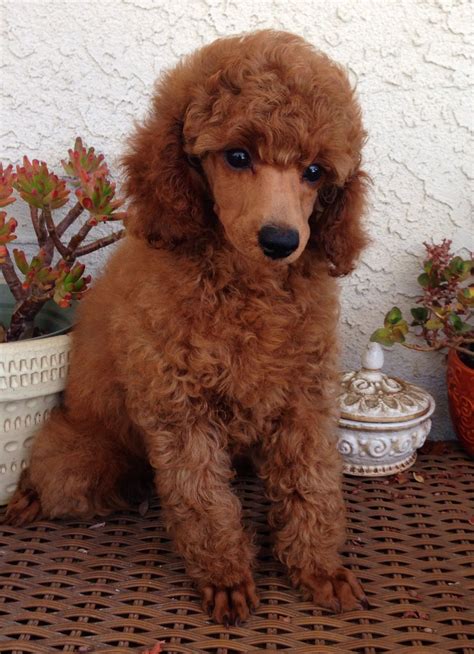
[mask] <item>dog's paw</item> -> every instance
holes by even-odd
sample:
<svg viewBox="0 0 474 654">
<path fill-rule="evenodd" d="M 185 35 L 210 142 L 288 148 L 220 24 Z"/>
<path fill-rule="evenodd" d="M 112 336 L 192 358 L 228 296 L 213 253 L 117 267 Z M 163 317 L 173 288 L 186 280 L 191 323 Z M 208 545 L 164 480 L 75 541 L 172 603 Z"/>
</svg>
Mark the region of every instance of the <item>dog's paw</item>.
<svg viewBox="0 0 474 654">
<path fill-rule="evenodd" d="M 361 586 L 356 577 L 350 570 L 341 567 L 336 569 L 332 575 L 321 571 L 315 574 L 307 575 L 301 577 L 301 583 L 304 588 L 310 592 L 314 603 L 318 606 L 329 609 L 337 613 L 355 610 L 365 610 L 369 608 L 368 601 Z"/>
<path fill-rule="evenodd" d="M 23 489 L 17 488 L 7 507 L 3 523 L 20 527 L 30 523 L 41 515 L 41 505 L 39 497 L 35 490 L 29 488 Z"/>
<path fill-rule="evenodd" d="M 238 626 L 247 620 L 251 612 L 259 606 L 259 602 L 254 581 L 250 577 L 236 585 L 227 587 L 210 585 L 205 586 L 201 589 L 203 610 L 217 623 L 226 626 L 233 625 Z"/>
</svg>

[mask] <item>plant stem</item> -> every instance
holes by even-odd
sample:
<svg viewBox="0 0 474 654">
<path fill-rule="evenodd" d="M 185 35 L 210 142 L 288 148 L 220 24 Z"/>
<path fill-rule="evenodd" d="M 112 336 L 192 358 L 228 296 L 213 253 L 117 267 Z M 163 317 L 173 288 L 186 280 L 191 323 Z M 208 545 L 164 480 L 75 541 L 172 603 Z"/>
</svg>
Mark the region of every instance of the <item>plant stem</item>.
<svg viewBox="0 0 474 654">
<path fill-rule="evenodd" d="M 125 234 L 125 229 L 122 229 L 107 236 L 97 240 L 80 248 L 75 251 L 75 256 L 78 257 L 88 254 L 101 248 L 105 247 L 122 238 Z"/>
<path fill-rule="evenodd" d="M 50 239 L 51 239 L 59 253 L 65 258 L 68 252 L 68 249 L 62 243 L 56 231 L 56 228 L 53 221 L 51 211 L 49 207 L 44 207 L 42 214 L 43 214 Z"/>
<path fill-rule="evenodd" d="M 30 213 L 31 219 L 35 232 L 38 242 L 41 246 L 41 242 L 44 241 L 43 235 L 40 229 L 40 225 L 38 215 L 38 209 L 30 205 Z M 45 233 L 44 237 L 46 237 Z"/>
<path fill-rule="evenodd" d="M 438 351 L 445 348 L 449 348 L 466 353 L 472 356 L 474 353 L 458 343 L 474 343 L 474 339 L 463 339 L 455 343 L 449 343 L 445 341 L 432 346 L 424 346 L 415 344 L 407 343 L 402 343 L 403 346 L 409 349 L 425 352 L 434 351 Z"/>
<path fill-rule="evenodd" d="M 59 223 L 56 227 L 56 231 L 58 236 L 62 236 L 64 233 L 70 226 L 79 216 L 84 210 L 84 209 L 78 201 L 69 211 L 63 219 Z"/>
<path fill-rule="evenodd" d="M 38 238 L 38 243 L 42 248 L 46 244 L 47 238 L 47 231 L 45 226 L 45 222 L 44 209 L 41 213 L 38 219 L 38 212 L 36 208 L 32 208 L 36 213 L 36 217 L 38 220 L 38 231 L 37 240 Z M 36 232 L 36 227 L 35 230 Z"/>
<path fill-rule="evenodd" d="M 4 262 L 0 265 L 4 278 L 12 293 L 17 302 L 21 300 L 26 296 L 16 272 L 8 250 L 7 250 L 4 258 L 5 258 Z"/>
<path fill-rule="evenodd" d="M 89 222 L 86 222 L 74 236 L 70 240 L 67 247 L 68 256 L 74 259 L 79 256 L 76 251 L 81 242 L 82 242 L 93 227 Z"/>
<path fill-rule="evenodd" d="M 432 346 L 424 346 L 415 344 L 407 343 L 401 343 L 402 346 L 407 348 L 418 351 L 426 352 L 439 350 L 446 346 L 446 344 L 444 343 Z"/>
<path fill-rule="evenodd" d="M 474 352 L 470 350 L 459 345 L 457 346 L 453 346 L 453 349 L 458 350 L 456 351 L 462 352 L 471 356 L 471 357 L 474 356 Z"/>
<path fill-rule="evenodd" d="M 49 298 L 43 296 L 39 297 L 29 296 L 31 297 L 23 299 L 13 312 L 11 322 L 6 335 L 7 342 L 20 340 L 28 330 L 32 329 L 34 319 L 37 314 L 45 303 Z"/>
</svg>

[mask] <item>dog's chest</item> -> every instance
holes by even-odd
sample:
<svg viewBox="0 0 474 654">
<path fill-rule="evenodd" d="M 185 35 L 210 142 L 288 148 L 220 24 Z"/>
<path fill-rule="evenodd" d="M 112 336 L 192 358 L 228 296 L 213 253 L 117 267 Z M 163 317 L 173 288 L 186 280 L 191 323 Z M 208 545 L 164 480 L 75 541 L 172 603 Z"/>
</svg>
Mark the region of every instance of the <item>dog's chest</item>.
<svg viewBox="0 0 474 654">
<path fill-rule="evenodd" d="M 320 306 L 311 295 L 300 302 L 292 290 L 275 293 L 244 292 L 230 286 L 218 295 L 213 304 L 203 305 L 190 322 L 188 353 L 190 369 L 203 390 L 248 409 L 258 406 L 267 414 L 285 405 L 290 395 L 295 393 L 297 387 L 309 383 L 313 365 L 321 355 L 321 325 L 334 322 L 322 302 Z"/>
</svg>

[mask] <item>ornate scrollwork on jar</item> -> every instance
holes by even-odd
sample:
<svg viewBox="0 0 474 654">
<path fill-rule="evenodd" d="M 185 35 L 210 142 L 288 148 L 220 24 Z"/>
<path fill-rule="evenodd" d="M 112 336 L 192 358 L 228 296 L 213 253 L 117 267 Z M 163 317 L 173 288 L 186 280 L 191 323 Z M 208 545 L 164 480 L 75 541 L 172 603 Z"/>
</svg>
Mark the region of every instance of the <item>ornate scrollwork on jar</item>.
<svg viewBox="0 0 474 654">
<path fill-rule="evenodd" d="M 383 364 L 383 354 L 373 346 L 381 347 L 372 342 L 362 360 L 363 366 L 359 371 L 345 373 L 342 377 L 340 403 L 343 418 L 360 420 L 362 415 L 365 421 L 394 422 L 414 418 L 427 412 L 430 406 L 430 398 L 422 389 L 396 378 L 388 376 L 380 371 Z"/>
<path fill-rule="evenodd" d="M 346 434 L 338 440 L 338 449 L 341 455 L 350 457 L 359 455 L 359 444 L 356 438 L 350 435 Z"/>
<path fill-rule="evenodd" d="M 376 458 L 378 459 L 386 455 L 390 451 L 391 445 L 389 439 L 381 437 L 373 437 L 368 441 L 366 449 L 370 457 Z"/>
<path fill-rule="evenodd" d="M 344 459 L 344 469 L 348 474 L 381 476 L 399 472 L 411 466 L 416 458 L 416 449 L 423 444 L 431 426 L 430 417 L 434 410 L 435 405 L 432 397 L 422 389 L 399 379 L 390 377 L 382 373 L 383 353 L 379 345 L 371 342 L 362 360 L 363 367 L 357 372 L 346 373 L 342 376 L 341 413 L 339 424 L 339 439 L 338 448 Z"/>
</svg>

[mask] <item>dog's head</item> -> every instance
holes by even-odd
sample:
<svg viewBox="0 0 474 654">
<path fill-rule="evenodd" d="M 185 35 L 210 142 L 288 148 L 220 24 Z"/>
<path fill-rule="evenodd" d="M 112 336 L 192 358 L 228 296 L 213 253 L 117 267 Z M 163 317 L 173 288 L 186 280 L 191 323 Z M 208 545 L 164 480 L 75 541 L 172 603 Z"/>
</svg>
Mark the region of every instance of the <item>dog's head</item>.
<svg viewBox="0 0 474 654">
<path fill-rule="evenodd" d="M 360 169 L 361 149 L 365 139 L 358 102 L 342 69 L 299 37 L 284 32 L 264 31 L 244 36 L 218 40 L 186 59 L 164 77 L 157 86 L 151 113 L 131 139 L 129 152 L 123 159 L 126 172 L 125 190 L 131 201 L 128 228 L 131 233 L 163 247 L 191 247 L 220 222 L 228 240 L 243 256 L 277 265 L 293 263 L 307 247 L 329 261 L 332 274 L 344 274 L 350 271 L 367 239 L 360 222 L 364 204 L 366 177 Z"/>
</svg>

